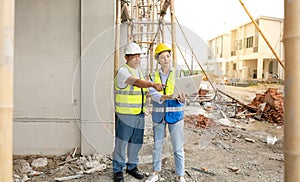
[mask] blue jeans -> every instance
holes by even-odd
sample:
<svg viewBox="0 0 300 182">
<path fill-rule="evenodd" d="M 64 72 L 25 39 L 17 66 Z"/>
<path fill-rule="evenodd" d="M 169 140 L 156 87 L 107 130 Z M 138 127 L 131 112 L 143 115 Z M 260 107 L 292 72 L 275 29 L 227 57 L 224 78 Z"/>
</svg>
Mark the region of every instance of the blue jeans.
<svg viewBox="0 0 300 182">
<path fill-rule="evenodd" d="M 183 128 L 184 124 L 184 120 L 181 120 L 176 123 L 172 124 L 162 123 L 157 123 L 153 122 L 154 144 L 152 158 L 153 156 L 153 170 L 155 171 L 159 171 L 161 170 L 162 158 L 162 152 L 164 143 L 165 129 L 165 128 L 167 124 L 170 133 L 171 141 L 174 154 L 175 165 L 175 169 L 176 175 L 180 176 L 184 176 L 184 151 L 183 147 L 184 143 L 184 133 Z"/>
<path fill-rule="evenodd" d="M 141 148 L 143 143 L 144 131 L 144 114 L 134 115 L 117 114 L 115 118 L 115 145 L 113 153 L 113 162 L 112 160 L 113 168 L 113 173 L 119 172 L 123 172 L 123 167 L 127 166 L 128 171 L 136 167 L 139 161 L 138 154 Z M 126 157 L 126 146 L 127 148 L 127 155 L 128 161 L 129 162 L 125 163 Z"/>
</svg>

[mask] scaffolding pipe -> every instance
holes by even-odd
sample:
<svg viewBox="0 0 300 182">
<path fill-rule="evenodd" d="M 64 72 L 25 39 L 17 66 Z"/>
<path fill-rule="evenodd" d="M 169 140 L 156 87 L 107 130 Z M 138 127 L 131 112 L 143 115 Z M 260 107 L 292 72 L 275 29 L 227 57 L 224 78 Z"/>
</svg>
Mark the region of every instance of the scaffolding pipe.
<svg viewBox="0 0 300 182">
<path fill-rule="evenodd" d="M 189 66 L 184 55 L 183 54 L 178 44 L 176 42 L 176 44 L 181 55 L 185 63 L 185 64 L 187 67 L 190 73 L 191 76 L 193 74 L 192 71 Z"/>
<path fill-rule="evenodd" d="M 153 41 L 152 43 L 149 48 L 150 48 L 150 73 L 154 72 L 153 71 L 153 65 L 154 57 L 153 53 L 154 55 Z M 156 5 L 154 0 L 152 0 L 152 3 L 153 5 L 151 17 L 152 21 L 151 23 L 154 23 L 155 12 L 156 8 L 155 7 Z M 154 29 L 154 24 L 149 25 L 151 26 L 151 30 L 153 33 Z M 154 37 L 152 34 L 151 39 L 152 40 L 154 40 L 155 35 Z"/>
<path fill-rule="evenodd" d="M 121 0 L 116 0 L 116 13 L 115 30 L 115 43 L 114 60 L 114 76 L 116 75 L 119 65 L 119 57 L 120 41 L 120 32 L 121 16 Z"/>
<path fill-rule="evenodd" d="M 215 92 L 216 92 L 216 90 L 214 86 L 208 76 L 204 69 L 200 63 L 200 62 L 194 52 L 192 47 L 189 42 L 180 24 L 177 18 L 176 19 L 177 23 L 180 29 L 182 34 L 183 34 L 184 38 L 188 45 L 190 50 L 192 51 L 192 56 L 194 56 L 196 60 L 196 61 L 201 69 L 203 73 L 208 80 L 208 81 L 212 87 Z"/>
<path fill-rule="evenodd" d="M 270 49 L 275 57 L 282 67 L 284 69 L 285 67 L 282 61 L 267 39 L 261 30 L 258 25 L 249 12 L 242 1 L 243 0 L 239 0 L 239 1 L 247 14 L 256 28 L 263 38 Z"/>
<path fill-rule="evenodd" d="M 0 181 L 7 182 L 12 182 L 12 175 L 13 177 L 12 168 L 12 158 L 13 154 L 12 149 L 13 149 L 12 132 L 13 128 L 12 124 L 13 116 L 13 65 L 14 43 L 14 20 L 15 0 L 1 0 L 0 3 Z"/>
<path fill-rule="evenodd" d="M 175 25 L 176 27 L 175 16 L 175 7 L 174 0 L 170 0 L 170 8 L 171 22 L 172 44 L 172 52 L 173 66 L 176 70 L 177 68 L 177 59 L 176 42 L 176 29 Z"/>
<path fill-rule="evenodd" d="M 300 47 L 300 26 L 299 22 L 300 16 L 299 9 L 300 11 L 300 0 L 284 0 L 284 15 L 285 19 L 284 30 L 283 42 L 285 47 L 285 64 L 286 68 L 285 73 L 285 83 L 284 112 L 285 121 L 284 134 L 284 148 L 285 168 L 284 181 L 289 182 L 298 182 L 300 178 L 300 132 L 300 99 L 299 95 L 300 85 L 300 57 L 299 53 Z"/>
</svg>

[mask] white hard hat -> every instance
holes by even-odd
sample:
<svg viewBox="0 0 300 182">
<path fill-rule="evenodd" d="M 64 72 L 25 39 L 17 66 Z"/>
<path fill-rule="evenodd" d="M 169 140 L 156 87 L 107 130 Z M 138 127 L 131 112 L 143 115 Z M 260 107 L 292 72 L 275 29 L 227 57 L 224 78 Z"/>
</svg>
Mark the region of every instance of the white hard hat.
<svg viewBox="0 0 300 182">
<path fill-rule="evenodd" d="M 143 53 L 140 47 L 137 43 L 133 42 L 128 44 L 127 44 L 125 48 L 125 55 L 128 54 L 141 54 Z"/>
</svg>

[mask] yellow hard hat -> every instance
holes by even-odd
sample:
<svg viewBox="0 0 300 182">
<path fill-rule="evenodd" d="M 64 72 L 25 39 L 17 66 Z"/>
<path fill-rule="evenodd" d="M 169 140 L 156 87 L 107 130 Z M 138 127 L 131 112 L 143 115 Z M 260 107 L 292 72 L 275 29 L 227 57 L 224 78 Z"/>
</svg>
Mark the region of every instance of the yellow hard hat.
<svg viewBox="0 0 300 182">
<path fill-rule="evenodd" d="M 159 43 L 161 44 L 158 44 L 155 50 L 155 57 L 162 52 L 166 51 L 170 51 L 169 52 L 173 50 L 165 44 L 163 43 Z"/>
</svg>

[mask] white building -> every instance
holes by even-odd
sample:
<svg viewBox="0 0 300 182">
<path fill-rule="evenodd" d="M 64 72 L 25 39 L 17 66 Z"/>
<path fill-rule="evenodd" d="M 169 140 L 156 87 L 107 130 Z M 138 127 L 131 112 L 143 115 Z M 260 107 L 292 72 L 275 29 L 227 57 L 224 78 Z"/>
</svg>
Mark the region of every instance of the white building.
<svg viewBox="0 0 300 182">
<path fill-rule="evenodd" d="M 260 81 L 267 80 L 272 76 L 283 80 L 284 73 L 282 67 L 261 35 L 252 22 L 249 22 L 231 30 L 230 32 L 214 38 L 208 41 L 208 46 L 210 47 L 208 64 L 217 64 L 221 68 L 225 79 L 252 80 L 256 80 Z M 262 16 L 255 19 L 256 22 L 261 30 L 280 59 L 284 57 L 282 40 L 283 32 L 283 19 Z"/>
</svg>

